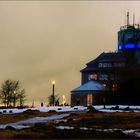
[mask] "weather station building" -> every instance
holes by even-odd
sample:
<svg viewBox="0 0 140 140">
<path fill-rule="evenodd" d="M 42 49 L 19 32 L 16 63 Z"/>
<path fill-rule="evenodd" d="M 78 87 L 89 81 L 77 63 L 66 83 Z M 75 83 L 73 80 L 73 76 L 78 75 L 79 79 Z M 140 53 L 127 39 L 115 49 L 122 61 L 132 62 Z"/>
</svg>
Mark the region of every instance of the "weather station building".
<svg viewBox="0 0 140 140">
<path fill-rule="evenodd" d="M 86 64 L 86 67 L 80 71 L 81 73 L 81 86 L 71 91 L 71 105 L 79 105 L 112 104 L 140 104 L 140 25 L 134 23 L 134 15 L 133 18 L 133 24 L 129 24 L 129 11 L 127 14 L 127 25 L 120 27 L 120 29 L 118 32 L 118 48 L 116 52 L 109 52 L 100 54 L 97 58 Z"/>
</svg>

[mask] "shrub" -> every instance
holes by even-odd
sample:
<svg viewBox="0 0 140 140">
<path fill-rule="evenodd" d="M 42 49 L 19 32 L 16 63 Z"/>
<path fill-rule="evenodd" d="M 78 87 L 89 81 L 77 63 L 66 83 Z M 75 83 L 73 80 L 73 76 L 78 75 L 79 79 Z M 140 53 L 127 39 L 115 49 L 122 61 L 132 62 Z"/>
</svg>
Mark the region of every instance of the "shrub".
<svg viewBox="0 0 140 140">
<path fill-rule="evenodd" d="M 57 111 L 53 110 L 50 110 L 47 112 L 49 112 L 53 113 Z"/>
</svg>

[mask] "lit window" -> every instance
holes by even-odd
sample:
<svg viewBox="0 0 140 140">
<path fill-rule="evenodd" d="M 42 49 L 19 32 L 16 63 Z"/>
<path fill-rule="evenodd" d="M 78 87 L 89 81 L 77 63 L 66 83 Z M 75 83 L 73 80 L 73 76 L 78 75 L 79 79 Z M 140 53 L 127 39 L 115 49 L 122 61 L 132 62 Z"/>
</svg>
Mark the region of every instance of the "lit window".
<svg viewBox="0 0 140 140">
<path fill-rule="evenodd" d="M 135 48 L 135 44 L 126 44 L 125 47 L 127 49 L 131 48 Z"/>
<path fill-rule="evenodd" d="M 102 63 L 99 63 L 98 66 L 99 68 L 102 67 Z"/>
<path fill-rule="evenodd" d="M 97 74 L 93 73 L 95 74 L 90 74 L 89 76 L 89 80 L 90 80 L 92 79 L 97 80 Z"/>
<path fill-rule="evenodd" d="M 103 84 L 104 87 L 106 87 L 106 84 Z"/>
<path fill-rule="evenodd" d="M 112 64 L 110 63 L 99 63 L 98 66 L 100 68 L 112 67 Z"/>
<path fill-rule="evenodd" d="M 93 98 L 92 94 L 88 94 L 87 97 L 87 104 L 88 106 L 93 104 Z"/>
<path fill-rule="evenodd" d="M 117 84 L 113 84 L 112 86 L 112 90 L 113 92 L 117 90 Z"/>
<path fill-rule="evenodd" d="M 106 74 L 100 74 L 99 76 L 99 80 L 108 80 L 108 75 Z"/>
</svg>

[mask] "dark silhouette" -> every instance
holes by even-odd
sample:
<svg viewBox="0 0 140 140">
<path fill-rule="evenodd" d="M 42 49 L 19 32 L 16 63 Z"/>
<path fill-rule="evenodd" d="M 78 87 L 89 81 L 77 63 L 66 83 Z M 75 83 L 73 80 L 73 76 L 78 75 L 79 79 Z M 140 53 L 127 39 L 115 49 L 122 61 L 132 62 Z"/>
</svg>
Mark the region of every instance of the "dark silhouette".
<svg viewBox="0 0 140 140">
<path fill-rule="evenodd" d="M 11 106 L 15 107 L 17 102 L 19 102 L 19 105 L 22 106 L 23 106 L 23 104 L 25 100 L 25 90 L 20 88 L 22 87 L 21 86 L 19 81 L 15 81 L 11 80 L 7 79 L 9 80 L 5 80 L 1 87 L 0 94 L 1 100 L 3 104 L 4 102 L 5 107 L 13 107 Z"/>
</svg>

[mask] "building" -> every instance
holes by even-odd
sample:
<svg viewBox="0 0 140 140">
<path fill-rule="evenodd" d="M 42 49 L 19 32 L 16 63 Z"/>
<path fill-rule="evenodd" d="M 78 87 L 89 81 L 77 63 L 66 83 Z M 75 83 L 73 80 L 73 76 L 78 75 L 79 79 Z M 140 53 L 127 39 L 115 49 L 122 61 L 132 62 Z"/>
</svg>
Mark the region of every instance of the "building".
<svg viewBox="0 0 140 140">
<path fill-rule="evenodd" d="M 117 52 L 110 52 L 106 53 L 104 52 L 97 57 L 97 58 L 86 64 L 86 67 L 80 71 L 81 73 L 81 86 L 71 91 L 71 104 L 74 105 L 89 105 L 88 100 L 89 96 L 88 96 L 90 91 L 90 96 L 91 100 L 90 104 L 140 104 L 140 28 L 139 24 L 129 24 L 129 13 L 127 13 L 127 25 L 121 27 L 119 32 L 118 33 L 118 48 Z M 102 87 L 99 91 L 98 89 L 98 94 L 101 94 L 97 98 L 97 94 L 95 94 L 97 92 L 94 88 L 95 82 L 100 84 L 101 87 L 103 86 L 106 87 L 106 93 Z M 94 80 L 95 81 L 89 84 L 92 88 L 92 92 L 91 93 L 90 88 L 85 91 L 81 91 L 81 87 L 82 88 L 92 80 Z M 86 98 L 83 102 L 82 98 Z M 87 93 L 87 96 L 83 96 L 86 95 Z"/>
</svg>

